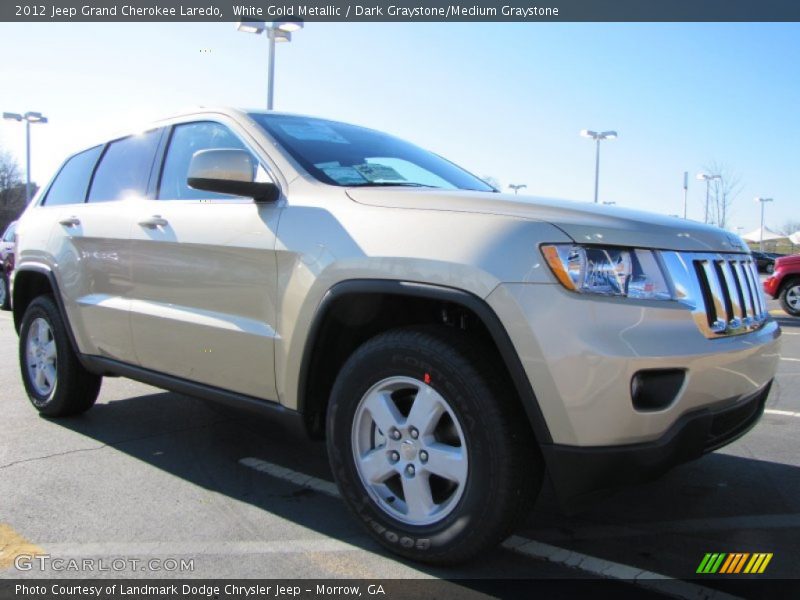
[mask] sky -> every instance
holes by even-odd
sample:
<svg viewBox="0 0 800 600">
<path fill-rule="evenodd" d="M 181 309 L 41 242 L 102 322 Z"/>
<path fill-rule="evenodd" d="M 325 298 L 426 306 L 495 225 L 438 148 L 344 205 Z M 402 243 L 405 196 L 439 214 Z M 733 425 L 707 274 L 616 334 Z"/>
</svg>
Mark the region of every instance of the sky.
<svg viewBox="0 0 800 600">
<path fill-rule="evenodd" d="M 309 23 L 287 44 L 278 45 L 276 59 L 275 109 L 332 118 L 387 131 L 441 154 L 478 175 L 495 177 L 506 190 L 509 183 L 527 184 L 526 194 L 589 201 L 593 198 L 595 149 L 592 141 L 579 136 L 580 129 L 617 130 L 620 138 L 601 144 L 600 200 L 654 212 L 683 215 L 683 171 L 690 172 L 688 217 L 702 220 L 706 185 L 693 177 L 714 161 L 741 179 L 741 190 L 732 207 L 729 230 L 746 233 L 760 226 L 760 207 L 754 196 L 774 198 L 766 207 L 766 226 L 781 230 L 788 221 L 800 222 L 800 23 L 685 23 L 647 24 L 459 23 L 369 24 Z M 44 184 L 67 154 L 124 129 L 193 105 L 265 107 L 268 45 L 265 37 L 237 32 L 234 23 L 91 23 L 2 24 L 0 30 L 0 111 L 42 111 L 51 122 L 32 127 L 32 178 Z M 0 120 L 0 147 L 14 153 L 24 170 L 24 126 Z"/>
</svg>

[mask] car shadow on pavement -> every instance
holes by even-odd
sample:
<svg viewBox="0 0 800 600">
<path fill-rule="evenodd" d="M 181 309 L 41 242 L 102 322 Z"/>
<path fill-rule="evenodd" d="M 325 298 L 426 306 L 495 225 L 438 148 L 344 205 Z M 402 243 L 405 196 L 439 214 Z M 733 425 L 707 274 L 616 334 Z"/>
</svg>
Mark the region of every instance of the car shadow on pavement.
<svg viewBox="0 0 800 600">
<path fill-rule="evenodd" d="M 534 540 L 673 577 L 690 579 L 705 551 L 760 551 L 777 553 L 770 572 L 788 577 L 795 567 L 791 558 L 800 555 L 800 468 L 717 452 L 693 463 L 676 468 L 655 482 L 617 490 L 577 516 L 566 516 L 560 512 L 547 483 L 534 511 L 515 533 Z M 336 540 L 382 556 L 391 556 L 365 534 L 342 502 L 240 464 L 242 458 L 255 458 L 331 482 L 324 444 L 299 438 L 272 422 L 179 394 L 165 392 L 98 403 L 85 416 L 52 422 L 101 443 L 193 485 L 251 505 Z M 428 567 L 397 559 L 405 565 L 432 576 L 452 580 L 463 578 L 514 578 L 587 577 L 586 572 L 568 570 L 563 567 L 501 549 L 469 564 L 451 568 Z M 259 540 L 258 524 L 253 525 L 252 537 Z M 646 591 L 630 587 L 640 597 L 647 597 Z M 103 473 L 97 473 L 97 486 L 103 486 Z"/>
</svg>

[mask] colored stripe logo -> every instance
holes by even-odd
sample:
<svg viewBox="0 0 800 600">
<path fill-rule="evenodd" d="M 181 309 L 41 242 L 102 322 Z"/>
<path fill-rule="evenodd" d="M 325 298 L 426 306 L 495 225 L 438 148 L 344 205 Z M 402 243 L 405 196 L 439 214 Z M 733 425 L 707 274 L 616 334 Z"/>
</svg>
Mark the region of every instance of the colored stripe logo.
<svg viewBox="0 0 800 600">
<path fill-rule="evenodd" d="M 706 553 L 696 571 L 699 574 L 760 574 L 765 572 L 767 566 L 773 557 L 773 553 Z"/>
</svg>

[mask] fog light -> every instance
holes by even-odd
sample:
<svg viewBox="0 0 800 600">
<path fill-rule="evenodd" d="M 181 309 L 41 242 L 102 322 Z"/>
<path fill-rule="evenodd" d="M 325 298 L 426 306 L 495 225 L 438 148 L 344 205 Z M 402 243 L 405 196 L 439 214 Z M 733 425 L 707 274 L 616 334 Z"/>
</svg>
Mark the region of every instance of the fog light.
<svg viewBox="0 0 800 600">
<path fill-rule="evenodd" d="M 631 381 L 631 395 L 633 406 L 636 410 L 645 412 L 663 410 L 673 403 L 682 388 L 685 378 L 685 371 L 681 369 L 654 369 L 640 371 L 635 374 Z"/>
</svg>

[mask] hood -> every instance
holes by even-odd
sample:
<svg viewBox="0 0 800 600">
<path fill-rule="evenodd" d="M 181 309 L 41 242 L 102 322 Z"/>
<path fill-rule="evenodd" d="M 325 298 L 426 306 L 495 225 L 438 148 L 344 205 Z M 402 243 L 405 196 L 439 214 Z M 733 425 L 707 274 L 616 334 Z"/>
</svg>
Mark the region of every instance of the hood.
<svg viewBox="0 0 800 600">
<path fill-rule="evenodd" d="M 700 252 L 749 252 L 747 245 L 736 235 L 715 227 L 688 220 L 651 213 L 589 203 L 533 197 L 491 193 L 417 188 L 364 187 L 347 189 L 347 193 L 354 201 L 372 206 L 409 209 L 478 213 L 501 215 L 541 221 L 556 226 L 577 242 Z"/>
</svg>

